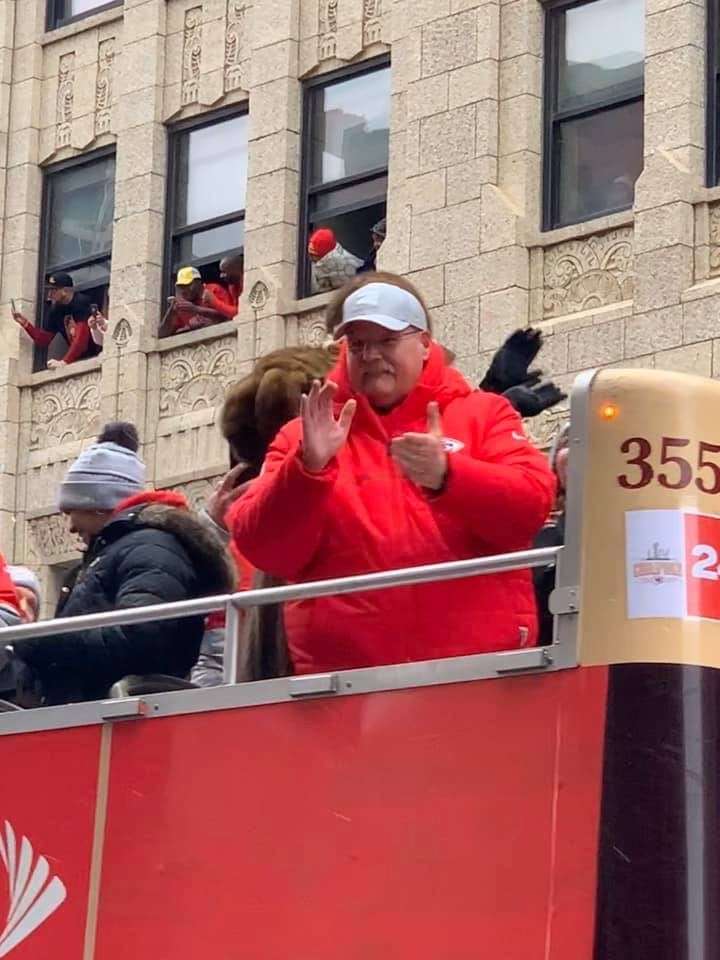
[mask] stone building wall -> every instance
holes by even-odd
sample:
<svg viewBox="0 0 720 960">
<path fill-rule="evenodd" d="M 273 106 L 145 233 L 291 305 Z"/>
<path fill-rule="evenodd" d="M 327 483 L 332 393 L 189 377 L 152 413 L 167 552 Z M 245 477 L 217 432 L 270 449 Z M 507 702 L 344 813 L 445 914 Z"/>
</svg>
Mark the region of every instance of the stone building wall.
<svg viewBox="0 0 720 960">
<path fill-rule="evenodd" d="M 716 316 L 720 303 L 720 189 L 704 187 L 705 6 L 694 0 L 646 0 L 645 162 L 632 211 L 541 233 L 543 9 L 538 0 L 132 0 L 46 33 L 44 0 L 0 0 L 0 543 L 6 555 L 41 569 L 51 596 L 63 566 L 78 554 L 54 505 L 57 482 L 102 421 L 120 416 L 139 423 L 151 483 L 184 490 L 199 503 L 228 460 L 214 421 L 225 390 L 260 354 L 289 342 L 317 342 L 322 336 L 323 295 L 296 301 L 303 80 L 389 52 L 392 65 L 392 106 L 387 239 L 379 263 L 414 279 L 429 299 L 440 338 L 455 350 L 462 371 L 476 381 L 506 333 L 527 321 L 542 327 L 546 337 L 541 365 L 566 387 L 581 370 L 600 365 L 638 365 L 719 375 L 720 347 Z M 168 125 L 224 106 L 248 102 L 250 135 L 246 222 L 246 285 L 237 321 L 159 341 L 156 335 L 162 300 Z M 111 333 L 102 357 L 73 364 L 69 370 L 33 373 L 30 343 L 10 319 L 10 297 L 31 317 L 36 312 L 43 166 L 114 144 L 117 169 L 111 288 Z M 556 409 L 533 428 L 544 442 L 563 411 Z"/>
</svg>

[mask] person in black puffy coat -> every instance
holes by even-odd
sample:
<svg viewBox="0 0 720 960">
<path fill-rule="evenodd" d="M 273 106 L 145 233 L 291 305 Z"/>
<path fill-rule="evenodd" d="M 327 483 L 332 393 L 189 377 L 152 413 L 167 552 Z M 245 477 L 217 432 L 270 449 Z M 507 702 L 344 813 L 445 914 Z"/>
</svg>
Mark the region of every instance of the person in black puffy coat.
<svg viewBox="0 0 720 960">
<path fill-rule="evenodd" d="M 62 618 L 184 600 L 232 591 L 234 583 L 232 564 L 219 538 L 191 512 L 183 495 L 166 491 L 144 491 L 144 466 L 120 430 L 106 430 L 97 443 L 85 450 L 70 469 L 60 490 L 60 508 L 69 516 L 71 529 L 85 540 L 88 547 L 77 575 L 62 605 Z M 81 631 L 68 631 L 52 638 L 15 642 L 13 653 L 35 672 L 44 692 L 44 702 L 50 705 L 105 697 L 113 683 L 130 674 L 162 673 L 185 678 L 197 660 L 204 627 L 203 616 Z M 107 441 L 110 434 L 119 442 Z"/>
</svg>

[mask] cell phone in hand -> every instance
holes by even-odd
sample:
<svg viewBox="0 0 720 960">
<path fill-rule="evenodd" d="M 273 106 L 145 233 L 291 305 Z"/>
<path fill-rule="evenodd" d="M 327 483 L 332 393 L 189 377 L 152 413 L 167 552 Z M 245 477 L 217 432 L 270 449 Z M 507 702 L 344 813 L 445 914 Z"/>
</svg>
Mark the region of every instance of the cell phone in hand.
<svg viewBox="0 0 720 960">
<path fill-rule="evenodd" d="M 11 297 L 11 308 L 13 315 L 17 314 L 18 312 L 15 301 Z"/>
<path fill-rule="evenodd" d="M 94 317 L 95 316 L 99 313 L 99 309 L 98 305 L 93 303 L 92 305 L 91 303 L 91 313 Z"/>
</svg>

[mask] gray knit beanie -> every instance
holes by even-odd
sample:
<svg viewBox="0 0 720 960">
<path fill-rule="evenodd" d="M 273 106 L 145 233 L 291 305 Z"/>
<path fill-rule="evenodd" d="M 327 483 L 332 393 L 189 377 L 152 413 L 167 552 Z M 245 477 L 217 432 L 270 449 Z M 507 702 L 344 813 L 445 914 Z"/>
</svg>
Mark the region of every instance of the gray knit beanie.
<svg viewBox="0 0 720 960">
<path fill-rule="evenodd" d="M 36 574 L 26 566 L 16 565 L 8 565 L 8 572 L 15 587 L 22 587 L 31 591 L 35 596 L 39 605 L 41 601 L 41 591 L 40 582 Z"/>
<path fill-rule="evenodd" d="M 94 443 L 84 450 L 68 471 L 60 486 L 59 497 L 59 510 L 64 511 L 76 509 L 105 510 L 111 511 L 124 499 L 143 490 L 145 485 L 145 466 L 135 452 L 112 442 Z"/>
</svg>

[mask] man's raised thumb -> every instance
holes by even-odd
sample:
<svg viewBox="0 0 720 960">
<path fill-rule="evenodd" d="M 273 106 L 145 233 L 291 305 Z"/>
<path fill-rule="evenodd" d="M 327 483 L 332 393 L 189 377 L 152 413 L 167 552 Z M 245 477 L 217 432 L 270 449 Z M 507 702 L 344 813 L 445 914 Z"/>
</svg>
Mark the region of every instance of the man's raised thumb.
<svg viewBox="0 0 720 960">
<path fill-rule="evenodd" d="M 428 433 L 434 437 L 441 438 L 443 434 L 442 427 L 442 422 L 438 403 L 433 401 L 428 404 L 427 413 L 427 417 Z"/>
</svg>

